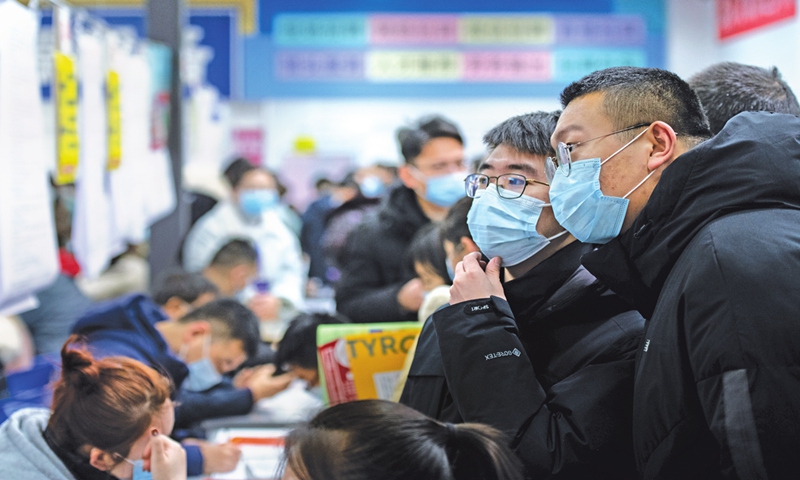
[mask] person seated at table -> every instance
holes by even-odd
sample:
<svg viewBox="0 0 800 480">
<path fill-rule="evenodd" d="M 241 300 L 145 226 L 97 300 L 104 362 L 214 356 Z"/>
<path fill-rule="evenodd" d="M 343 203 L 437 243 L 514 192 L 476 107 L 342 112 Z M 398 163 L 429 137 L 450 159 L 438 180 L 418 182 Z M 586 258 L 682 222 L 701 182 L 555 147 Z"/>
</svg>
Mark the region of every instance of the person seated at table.
<svg viewBox="0 0 800 480">
<path fill-rule="evenodd" d="M 143 362 L 168 374 L 178 389 L 179 406 L 176 410 L 176 428 L 187 429 L 209 418 L 248 414 L 257 400 L 271 396 L 287 387 L 293 377 L 289 375 L 273 377 L 274 365 L 263 366 L 248 377 L 247 382 L 234 384 L 222 374 L 234 370 L 255 352 L 259 341 L 258 322 L 253 313 L 235 300 L 227 299 L 216 300 L 200 307 L 177 320 L 168 321 L 155 304 L 139 294 L 123 302 L 109 302 L 89 311 L 73 328 L 73 333 L 84 336 L 87 344 L 94 354 L 100 357 L 123 355 Z M 221 472 L 233 469 L 238 461 L 239 449 L 231 445 L 214 445 L 200 442 L 199 449 L 188 448 L 190 474 Z"/>
<path fill-rule="evenodd" d="M 324 313 L 303 313 L 292 319 L 282 339 L 278 344 L 275 362 L 282 370 L 290 372 L 306 382 L 309 388 L 313 388 L 319 386 L 319 379 L 316 336 L 317 329 L 320 325 L 329 324 L 338 324 L 347 323 L 347 319 L 340 315 L 332 315 Z"/>
<path fill-rule="evenodd" d="M 447 424 L 436 421 L 404 405 L 382 400 L 361 400 L 337 405 L 321 412 L 307 424 L 292 431 L 286 438 L 283 480 L 386 480 L 415 479 L 438 480 L 515 480 L 523 478 L 521 463 L 507 446 L 507 441 L 499 431 L 482 424 Z"/>
<path fill-rule="evenodd" d="M 17 411 L 0 428 L 0 479 L 48 480 L 142 479 L 152 475 L 152 480 L 181 480 L 186 478 L 186 456 L 180 445 L 168 438 L 174 423 L 174 408 L 170 398 L 171 388 L 169 380 L 139 361 L 124 357 L 111 357 L 96 361 L 89 352 L 71 346 L 79 339 L 72 335 L 61 350 L 62 369 L 61 377 L 56 384 L 51 409 L 30 408 Z"/>
<path fill-rule="evenodd" d="M 247 286 L 258 275 L 258 253 L 251 243 L 244 239 L 234 238 L 220 248 L 202 272 L 203 276 L 215 285 L 223 296 L 233 297 L 243 291 Z"/>
</svg>

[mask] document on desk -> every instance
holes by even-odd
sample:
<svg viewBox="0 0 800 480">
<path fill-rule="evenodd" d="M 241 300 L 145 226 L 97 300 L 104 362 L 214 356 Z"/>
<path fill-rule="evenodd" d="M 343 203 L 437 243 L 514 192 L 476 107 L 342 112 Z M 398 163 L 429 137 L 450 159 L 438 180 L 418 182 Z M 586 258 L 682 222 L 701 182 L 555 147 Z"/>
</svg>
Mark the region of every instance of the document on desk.
<svg viewBox="0 0 800 480">
<path fill-rule="evenodd" d="M 14 1 L 0 2 L 0 307 L 26 299 L 33 292 L 52 283 L 58 272 L 57 248 L 49 190 L 44 145 L 44 127 L 37 58 L 38 19 L 35 12 Z"/>
<path fill-rule="evenodd" d="M 209 439 L 215 443 L 231 442 L 239 446 L 242 451 L 242 456 L 235 470 L 229 473 L 212 475 L 212 479 L 241 480 L 253 479 L 268 480 L 281 478 L 280 465 L 283 457 L 284 439 L 290 430 L 278 428 L 232 428 L 217 430 Z"/>
</svg>

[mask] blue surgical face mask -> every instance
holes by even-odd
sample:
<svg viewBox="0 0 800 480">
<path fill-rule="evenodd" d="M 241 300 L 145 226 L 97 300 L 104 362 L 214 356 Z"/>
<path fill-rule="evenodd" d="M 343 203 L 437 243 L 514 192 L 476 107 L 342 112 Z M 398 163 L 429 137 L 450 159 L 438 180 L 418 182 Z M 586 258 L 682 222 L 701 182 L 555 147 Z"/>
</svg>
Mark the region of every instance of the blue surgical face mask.
<svg viewBox="0 0 800 480">
<path fill-rule="evenodd" d="M 137 460 L 133 461 L 123 457 L 125 461 L 133 465 L 133 473 L 132 480 L 152 480 L 152 473 L 147 471 L 143 471 L 143 460 Z"/>
<path fill-rule="evenodd" d="M 244 190 L 239 193 L 239 205 L 243 212 L 247 215 L 255 217 L 270 209 L 275 207 L 278 203 L 279 199 L 277 192 L 272 189 L 252 189 L 250 190 Z"/>
<path fill-rule="evenodd" d="M 628 197 L 648 179 L 655 171 L 649 174 L 623 197 L 606 196 L 601 192 L 599 177 L 602 165 L 626 148 L 648 130 L 645 130 L 602 162 L 600 158 L 593 158 L 572 163 L 568 176 L 564 166 L 560 166 L 551 184 L 550 193 L 551 204 L 556 220 L 580 241 L 586 243 L 605 244 L 620 234 L 629 204 Z"/>
<path fill-rule="evenodd" d="M 547 239 L 535 230 L 542 210 L 548 204 L 541 200 L 523 195 L 515 199 L 505 199 L 500 197 L 496 185 L 490 184 L 485 190 L 479 191 L 468 213 L 467 224 L 473 239 L 482 252 L 490 258 L 498 256 L 502 258 L 502 266 L 506 267 L 516 265 L 533 256 L 547 246 L 551 240 L 565 234 L 566 230 Z"/>
<path fill-rule="evenodd" d="M 210 348 L 211 336 L 208 334 L 204 340 L 203 355 L 201 359 L 187 364 L 189 374 L 180 387 L 193 392 L 203 392 L 221 383 L 223 378 L 214 365 L 210 358 Z M 185 357 L 185 351 L 182 347 L 181 357 Z"/>
<path fill-rule="evenodd" d="M 448 257 L 445 261 L 447 272 L 451 282 L 455 279 L 455 273 L 454 268 L 450 259 Z"/>
<path fill-rule="evenodd" d="M 362 194 L 363 195 L 370 198 L 375 198 L 380 196 L 384 194 L 386 190 L 384 183 L 377 176 L 371 175 L 365 177 L 359 184 L 359 188 Z"/>
<path fill-rule="evenodd" d="M 465 172 L 457 172 L 433 177 L 425 176 L 425 181 L 418 177 L 425 175 L 420 172 L 419 176 L 415 175 L 419 179 L 425 182 L 426 186 L 426 191 L 424 197 L 426 200 L 438 206 L 448 208 L 466 195 L 464 184 Z M 413 170 L 420 171 L 412 166 Z"/>
</svg>

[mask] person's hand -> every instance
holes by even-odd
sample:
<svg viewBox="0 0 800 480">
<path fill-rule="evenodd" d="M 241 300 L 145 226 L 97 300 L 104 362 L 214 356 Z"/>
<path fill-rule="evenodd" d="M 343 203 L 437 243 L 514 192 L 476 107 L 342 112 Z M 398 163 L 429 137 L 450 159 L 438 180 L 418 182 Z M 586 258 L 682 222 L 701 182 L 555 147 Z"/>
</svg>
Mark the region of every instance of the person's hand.
<svg viewBox="0 0 800 480">
<path fill-rule="evenodd" d="M 163 435 L 155 435 L 145 449 L 143 457 L 145 461 L 149 459 L 149 466 L 153 480 L 185 480 L 187 477 L 187 463 L 185 450 L 178 443 Z"/>
<path fill-rule="evenodd" d="M 256 368 L 251 367 L 249 368 L 244 368 L 237 373 L 233 378 L 232 383 L 235 388 L 246 388 L 247 384 L 252 377 L 256 370 Z"/>
<path fill-rule="evenodd" d="M 397 295 L 397 300 L 401 307 L 410 312 L 417 312 L 421 306 L 424 298 L 424 294 L 421 281 L 419 278 L 415 278 L 408 281 L 400 290 Z"/>
<path fill-rule="evenodd" d="M 203 474 L 208 474 L 229 472 L 236 468 L 241 456 L 241 449 L 235 445 L 229 443 L 225 444 L 213 444 L 205 441 L 193 439 L 187 439 L 182 442 L 188 445 L 195 445 L 199 446 L 203 459 Z"/>
<path fill-rule="evenodd" d="M 286 389 L 295 377 L 292 373 L 287 373 L 277 376 L 273 376 L 276 370 L 275 366 L 270 364 L 258 367 L 249 379 L 245 386 L 251 390 L 255 402 L 256 401 L 270 397 Z"/>
<path fill-rule="evenodd" d="M 478 252 L 474 252 L 467 255 L 455 268 L 455 277 L 450 290 L 450 304 L 495 296 L 506 299 L 500 280 L 500 268 L 501 261 L 500 257 L 494 257 L 486 264 L 480 260 L 482 255 Z"/>
<path fill-rule="evenodd" d="M 250 310 L 261 320 L 273 320 L 279 318 L 279 314 L 281 307 L 281 300 L 277 297 L 268 293 L 258 294 L 250 299 L 247 305 Z"/>
</svg>

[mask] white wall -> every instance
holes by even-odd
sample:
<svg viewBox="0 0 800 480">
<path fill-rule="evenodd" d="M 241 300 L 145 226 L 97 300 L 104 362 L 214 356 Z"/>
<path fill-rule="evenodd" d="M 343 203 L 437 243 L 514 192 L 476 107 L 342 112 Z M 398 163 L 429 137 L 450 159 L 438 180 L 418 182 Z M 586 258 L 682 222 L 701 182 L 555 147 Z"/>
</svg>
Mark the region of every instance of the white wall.
<svg viewBox="0 0 800 480">
<path fill-rule="evenodd" d="M 723 61 L 731 61 L 764 67 L 777 66 L 787 82 L 796 92 L 800 92 L 800 20 L 796 18 L 787 20 L 724 40 L 717 40 L 716 26 L 715 1 L 709 0 L 667 0 L 668 13 L 667 24 L 667 60 L 669 69 L 686 78 L 712 64 Z"/>
</svg>

